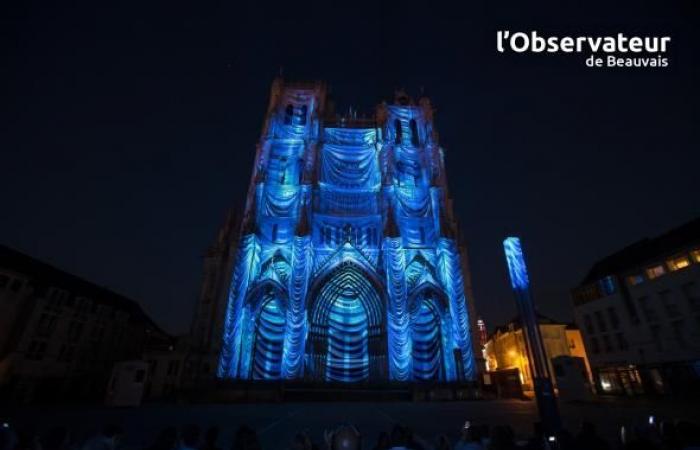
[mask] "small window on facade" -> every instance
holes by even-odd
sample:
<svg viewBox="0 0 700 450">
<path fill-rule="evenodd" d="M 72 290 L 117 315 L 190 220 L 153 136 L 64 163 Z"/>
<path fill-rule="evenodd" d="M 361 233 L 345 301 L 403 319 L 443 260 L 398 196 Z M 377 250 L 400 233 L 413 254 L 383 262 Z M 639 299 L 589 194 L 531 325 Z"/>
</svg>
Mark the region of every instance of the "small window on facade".
<svg viewBox="0 0 700 450">
<path fill-rule="evenodd" d="M 411 132 L 411 142 L 413 146 L 418 146 L 419 144 L 419 138 L 418 129 L 416 123 L 417 122 L 413 119 L 412 118 L 409 124 Z"/>
<path fill-rule="evenodd" d="M 680 315 L 680 311 L 673 298 L 671 291 L 667 289 L 659 292 L 658 294 L 665 309 L 666 313 L 669 317 L 676 317 Z"/>
<path fill-rule="evenodd" d="M 648 322 L 653 322 L 657 321 L 657 316 L 655 310 L 650 306 L 649 302 L 649 298 L 646 296 L 638 297 L 638 301 L 641 307 L 644 316 Z"/>
<path fill-rule="evenodd" d="M 677 257 L 667 260 L 667 266 L 670 271 L 676 271 L 688 267 L 690 264 L 690 259 L 685 254 L 681 256 Z"/>
<path fill-rule="evenodd" d="M 652 280 L 661 276 L 665 274 L 665 270 L 663 265 L 658 265 L 653 267 L 646 269 L 646 273 L 648 278 Z"/>
<path fill-rule="evenodd" d="M 285 114 L 284 123 L 288 125 L 292 124 L 292 120 L 294 112 L 294 109 L 292 104 L 288 104 L 285 110 Z"/>
<path fill-rule="evenodd" d="M 616 292 L 615 291 L 615 281 L 613 276 L 607 276 L 599 281 L 600 288 L 604 295 L 611 295 Z"/>
<path fill-rule="evenodd" d="M 607 331 L 607 326 L 601 311 L 597 311 L 594 313 L 595 317 L 597 326 L 599 330 L 603 332 Z"/>
<path fill-rule="evenodd" d="M 589 314 L 584 315 L 584 325 L 585 329 L 588 334 L 592 334 L 596 331 L 594 329 L 592 320 Z"/>
<path fill-rule="evenodd" d="M 395 143 L 399 145 L 402 141 L 402 129 L 400 120 L 396 119 L 395 118 L 394 124 L 395 138 Z"/>
<path fill-rule="evenodd" d="M 700 290 L 695 282 L 689 282 L 682 285 L 681 289 L 688 304 L 692 312 L 700 312 Z"/>
<path fill-rule="evenodd" d="M 614 307 L 607 307 L 608 317 L 612 328 L 614 329 L 618 329 L 619 327 L 619 318 L 616 311 Z"/>
<path fill-rule="evenodd" d="M 690 252 L 692 260 L 696 263 L 700 263 L 700 249 L 695 249 Z"/>
<path fill-rule="evenodd" d="M 597 338 L 593 337 L 591 339 L 590 337 L 591 345 L 592 349 L 591 349 L 593 354 L 599 354 L 600 352 L 600 347 Z"/>
<path fill-rule="evenodd" d="M 635 274 L 627 277 L 627 281 L 630 286 L 635 286 L 642 283 L 644 280 L 644 278 L 642 274 Z"/>
<path fill-rule="evenodd" d="M 671 324 L 675 340 L 680 348 L 685 349 L 687 346 L 684 330 L 684 320 L 674 320 Z"/>
<path fill-rule="evenodd" d="M 603 335 L 602 338 L 603 338 L 604 348 L 606 353 L 608 353 L 612 351 L 612 347 L 611 342 L 608 335 Z"/>
<path fill-rule="evenodd" d="M 628 349 L 628 344 L 625 338 L 623 333 L 616 333 L 616 337 L 618 349 L 622 351 L 624 351 Z"/>
<path fill-rule="evenodd" d="M 308 110 L 307 105 L 303 105 L 300 109 L 300 124 L 302 125 L 306 125 L 307 119 L 307 114 Z"/>
<path fill-rule="evenodd" d="M 278 226 L 277 224 L 273 224 L 272 227 L 271 239 L 272 241 L 276 241 L 277 240 L 278 230 Z"/>
</svg>

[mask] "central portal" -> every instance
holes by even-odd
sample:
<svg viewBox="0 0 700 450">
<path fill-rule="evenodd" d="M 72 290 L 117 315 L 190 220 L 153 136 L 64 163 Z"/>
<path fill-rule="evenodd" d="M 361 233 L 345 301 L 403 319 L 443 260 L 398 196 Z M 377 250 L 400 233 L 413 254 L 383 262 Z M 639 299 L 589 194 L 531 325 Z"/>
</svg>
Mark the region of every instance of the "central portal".
<svg viewBox="0 0 700 450">
<path fill-rule="evenodd" d="M 312 293 L 309 308 L 309 331 L 306 354 L 306 377 L 314 380 L 344 383 L 354 383 L 385 379 L 387 371 L 385 319 L 385 309 L 375 283 L 362 269 L 352 262 L 343 262 L 320 280 L 320 284 Z"/>
</svg>

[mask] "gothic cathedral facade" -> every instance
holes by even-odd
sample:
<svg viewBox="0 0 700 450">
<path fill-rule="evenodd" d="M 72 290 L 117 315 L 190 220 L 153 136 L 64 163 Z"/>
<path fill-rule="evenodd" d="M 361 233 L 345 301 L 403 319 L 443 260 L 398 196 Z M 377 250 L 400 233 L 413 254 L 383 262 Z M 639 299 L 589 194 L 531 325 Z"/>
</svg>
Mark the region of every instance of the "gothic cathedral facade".
<svg viewBox="0 0 700 450">
<path fill-rule="evenodd" d="M 278 78 L 272 85 L 269 104 L 257 152 L 245 208 L 239 220 L 228 219 L 207 264 L 201 297 L 208 297 L 206 308 L 201 301 L 193 324 L 194 347 L 218 354 L 211 370 L 220 378 L 252 380 L 303 380 L 334 383 L 399 382 L 449 382 L 476 379 L 474 313 L 465 251 L 460 241 L 447 186 L 443 154 L 433 127 L 433 109 L 427 97 L 416 102 L 399 93 L 392 104 L 381 103 L 372 118 L 334 116 L 324 83 L 290 83 Z"/>
</svg>

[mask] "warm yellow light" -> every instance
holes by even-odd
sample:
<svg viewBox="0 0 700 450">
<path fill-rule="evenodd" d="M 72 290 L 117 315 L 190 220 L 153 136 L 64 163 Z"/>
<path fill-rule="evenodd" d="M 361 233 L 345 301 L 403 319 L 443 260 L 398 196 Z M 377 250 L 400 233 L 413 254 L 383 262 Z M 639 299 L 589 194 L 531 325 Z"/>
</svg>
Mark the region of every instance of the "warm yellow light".
<svg viewBox="0 0 700 450">
<path fill-rule="evenodd" d="M 669 270 L 674 271 L 690 266 L 690 259 L 686 256 L 679 256 L 681 257 L 674 258 L 667 261 L 667 263 Z"/>
<path fill-rule="evenodd" d="M 665 270 L 663 266 L 664 265 L 659 265 L 646 269 L 647 277 L 650 279 L 654 279 L 659 277 L 665 274 Z"/>
<path fill-rule="evenodd" d="M 691 255 L 693 259 L 696 263 L 700 263 L 700 249 L 696 249 L 691 251 Z"/>
</svg>

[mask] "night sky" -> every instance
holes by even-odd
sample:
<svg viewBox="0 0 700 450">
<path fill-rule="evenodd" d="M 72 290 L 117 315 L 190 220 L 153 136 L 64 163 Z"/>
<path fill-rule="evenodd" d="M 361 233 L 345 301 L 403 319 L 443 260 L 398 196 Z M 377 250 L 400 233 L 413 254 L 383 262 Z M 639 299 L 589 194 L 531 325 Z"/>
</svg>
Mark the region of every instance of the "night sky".
<svg viewBox="0 0 700 450">
<path fill-rule="evenodd" d="M 201 256 L 230 208 L 243 202 L 272 81 L 281 70 L 291 80 L 326 79 L 340 111 L 351 106 L 367 112 L 401 86 L 416 97 L 422 87 L 437 108 L 436 123 L 446 154 L 451 191 L 469 246 L 477 308 L 491 328 L 513 317 L 515 308 L 502 255 L 501 239 L 514 232 L 522 237 L 528 256 L 535 297 L 542 312 L 560 320 L 572 320 L 569 292 L 596 260 L 645 236 L 653 236 L 699 215 L 698 185 L 699 17 L 691 2 L 538 2 L 460 2 L 462 7 L 436 7 L 435 1 L 396 7 L 347 3 L 342 8 L 303 2 L 270 3 L 137 2 L 76 1 L 53 5 L 16 2 L 0 16 L 2 38 L 0 148 L 0 242 L 136 299 L 167 331 L 182 332 L 188 328 L 201 277 Z M 663 69 L 589 69 L 583 63 L 586 55 L 503 55 L 496 53 L 496 31 L 504 29 L 563 35 L 632 34 L 671 35 L 670 67 Z"/>
</svg>

